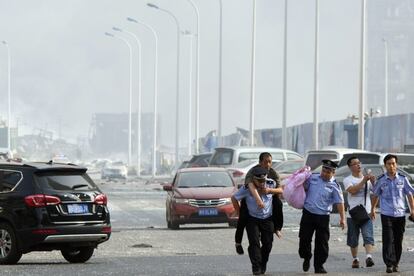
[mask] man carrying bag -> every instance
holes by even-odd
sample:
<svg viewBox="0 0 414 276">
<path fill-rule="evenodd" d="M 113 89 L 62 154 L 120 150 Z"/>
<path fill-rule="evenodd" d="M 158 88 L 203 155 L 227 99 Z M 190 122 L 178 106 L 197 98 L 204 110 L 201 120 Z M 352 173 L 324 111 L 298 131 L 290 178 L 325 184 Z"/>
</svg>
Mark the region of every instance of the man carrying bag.
<svg viewBox="0 0 414 276">
<path fill-rule="evenodd" d="M 371 209 L 371 204 L 370 197 L 368 192 L 371 187 L 371 182 L 375 182 L 375 176 L 369 173 L 363 175 L 359 159 L 355 157 L 348 158 L 347 164 L 351 172 L 349 176 L 344 179 L 344 187 L 348 194 L 347 193 L 349 208 L 349 215 L 347 218 L 348 229 L 347 234 L 347 244 L 350 248 L 353 259 L 352 264 L 352 268 L 359 268 L 360 264 L 358 256 L 358 252 L 359 234 L 362 234 L 366 255 L 366 267 L 372 267 L 374 263 L 372 258 L 372 254 L 374 243 L 373 223 L 368 214 Z"/>
</svg>

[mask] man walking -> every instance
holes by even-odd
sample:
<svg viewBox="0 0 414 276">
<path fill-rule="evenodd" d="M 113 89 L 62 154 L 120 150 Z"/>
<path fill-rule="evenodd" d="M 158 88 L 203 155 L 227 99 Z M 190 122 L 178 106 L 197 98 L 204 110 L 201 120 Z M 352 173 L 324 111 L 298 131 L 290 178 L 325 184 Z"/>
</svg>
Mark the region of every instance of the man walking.
<svg viewBox="0 0 414 276">
<path fill-rule="evenodd" d="M 351 157 L 347 160 L 347 164 L 351 172 L 351 174 L 343 180 L 345 190 L 348 192 L 347 197 L 350 210 L 357 206 L 362 205 L 365 207 L 367 213 L 370 213 L 371 207 L 370 193 L 372 185 L 371 183 L 375 181 L 375 177 L 371 174 L 366 174 L 365 176 L 362 174 L 361 163 L 357 157 Z M 352 219 L 350 215 L 347 216 L 347 244 L 350 248 L 353 259 L 352 264 L 352 268 L 359 268 L 360 264 L 358 256 L 359 233 L 361 232 L 366 253 L 366 260 L 365 258 L 366 267 L 372 267 L 374 264 L 372 257 L 372 253 L 374 244 L 373 224 L 371 219 L 362 224 L 355 223 Z"/>
<path fill-rule="evenodd" d="M 345 216 L 343 195 L 340 187 L 336 182 L 334 178 L 335 171 L 337 167 L 336 163 L 330 160 L 322 160 L 322 169 L 320 174 L 313 174 L 304 184 L 306 195 L 300 226 L 299 235 L 299 256 L 304 259 L 303 264 L 303 270 L 308 272 L 310 265 L 310 260 L 312 256 L 311 248 L 312 238 L 315 231 L 314 267 L 316 273 L 327 273 L 323 266 L 328 257 L 329 251 L 329 247 L 328 243 L 330 235 L 329 227 L 330 217 L 330 213 L 332 209 L 332 204 L 336 204 L 340 215 L 340 224 L 343 230 L 345 226 Z"/>
<path fill-rule="evenodd" d="M 266 193 L 266 189 L 271 189 L 275 188 L 275 184 L 273 180 L 267 178 L 267 170 L 259 166 L 252 171 L 253 179 L 253 183 L 257 189 L 263 202 L 263 208 L 259 207 L 255 199 L 248 188 L 244 186 L 237 191 L 231 198 L 236 213 L 240 213 L 240 208 L 239 201 L 245 198 L 249 214 L 246 227 L 249 243 L 248 251 L 252 266 L 252 271 L 254 275 L 259 275 L 265 273 L 270 252 L 272 248 L 274 227 L 272 219 L 272 194 Z"/>
<path fill-rule="evenodd" d="M 389 154 L 384 157 L 384 163 L 386 172 L 378 178 L 373 191 L 374 195 L 371 210 L 371 217 L 375 220 L 375 209 L 379 199 L 380 200 L 383 248 L 382 249 L 383 260 L 386 266 L 386 273 L 399 272 L 399 263 L 402 252 L 402 244 L 406 221 L 405 216 L 405 198 L 407 197 L 411 212 L 410 211 L 411 218 L 414 218 L 414 203 L 413 198 L 414 190 L 406 177 L 398 173 L 397 168 L 398 159 L 396 155 Z"/>
</svg>

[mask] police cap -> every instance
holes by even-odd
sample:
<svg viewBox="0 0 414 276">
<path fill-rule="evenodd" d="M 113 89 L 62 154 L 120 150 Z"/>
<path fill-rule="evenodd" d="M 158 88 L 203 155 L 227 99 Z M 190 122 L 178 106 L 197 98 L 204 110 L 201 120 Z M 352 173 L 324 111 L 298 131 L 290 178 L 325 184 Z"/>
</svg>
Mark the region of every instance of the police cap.
<svg viewBox="0 0 414 276">
<path fill-rule="evenodd" d="M 252 173 L 254 179 L 261 181 L 265 181 L 268 173 L 268 170 L 262 167 L 258 166 L 258 167 L 253 168 Z"/>
<path fill-rule="evenodd" d="M 322 160 L 322 167 L 325 168 L 332 170 L 334 170 L 338 167 L 337 163 L 336 163 L 333 161 L 325 159 L 326 160 Z"/>
</svg>

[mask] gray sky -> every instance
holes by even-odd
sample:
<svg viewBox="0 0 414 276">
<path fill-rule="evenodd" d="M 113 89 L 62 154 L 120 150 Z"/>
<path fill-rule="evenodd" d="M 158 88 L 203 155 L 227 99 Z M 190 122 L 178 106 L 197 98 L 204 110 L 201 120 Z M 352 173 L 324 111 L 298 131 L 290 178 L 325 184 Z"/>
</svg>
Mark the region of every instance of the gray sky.
<svg viewBox="0 0 414 276">
<path fill-rule="evenodd" d="M 121 41 L 103 35 L 105 31 L 110 31 L 113 25 L 135 32 L 140 38 L 143 46 L 143 112 L 153 112 L 153 40 L 151 34 L 137 25 L 125 21 L 128 16 L 139 19 L 154 27 L 159 34 L 159 109 L 162 122 L 161 143 L 174 146 L 175 129 L 176 65 L 176 32 L 174 21 L 166 14 L 146 6 L 147 1 L 71 0 L 0 0 L 0 40 L 8 40 L 12 54 L 12 121 L 14 126 L 18 117 L 25 133 L 32 133 L 34 127 L 57 131 L 59 119 L 62 124 L 62 137 L 75 139 L 78 135 L 87 136 L 92 114 L 98 112 L 128 112 L 129 74 L 129 59 L 127 46 Z M 357 99 L 359 70 L 360 0 L 320 0 L 320 121 L 343 119 L 349 114 L 357 112 Z M 236 127 L 249 128 L 250 74 L 251 54 L 252 0 L 223 0 L 223 135 L 233 133 Z M 282 126 L 283 44 L 284 0 L 257 0 L 256 108 L 255 128 L 276 128 Z M 289 0 L 288 23 L 288 126 L 313 121 L 314 6 L 315 0 Z M 200 11 L 200 136 L 217 127 L 218 75 L 219 2 L 212 0 L 194 0 Z M 187 146 L 188 80 L 189 39 L 182 37 L 181 48 L 180 146 Z M 179 18 L 182 29 L 195 32 L 195 15 L 187 0 L 154 0 L 153 3 L 171 11 Z M 0 114 L 3 118 L 7 118 L 7 58 L 5 45 L 0 44 Z M 137 72 L 137 55 L 134 59 L 134 111 L 136 110 Z"/>
</svg>

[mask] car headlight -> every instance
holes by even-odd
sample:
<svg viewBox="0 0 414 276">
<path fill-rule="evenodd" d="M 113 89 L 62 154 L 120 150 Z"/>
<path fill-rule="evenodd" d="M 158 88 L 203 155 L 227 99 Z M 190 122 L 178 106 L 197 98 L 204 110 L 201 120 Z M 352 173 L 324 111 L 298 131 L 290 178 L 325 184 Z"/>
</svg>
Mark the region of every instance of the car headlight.
<svg viewBox="0 0 414 276">
<path fill-rule="evenodd" d="M 231 198 L 222 198 L 224 199 L 220 199 L 222 200 L 224 205 L 231 204 L 232 204 Z"/>
<path fill-rule="evenodd" d="M 189 202 L 189 200 L 188 199 L 180 198 L 174 198 L 174 202 L 178 204 L 188 204 Z"/>
</svg>

